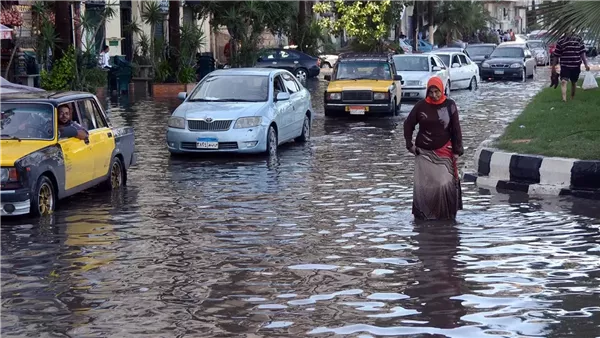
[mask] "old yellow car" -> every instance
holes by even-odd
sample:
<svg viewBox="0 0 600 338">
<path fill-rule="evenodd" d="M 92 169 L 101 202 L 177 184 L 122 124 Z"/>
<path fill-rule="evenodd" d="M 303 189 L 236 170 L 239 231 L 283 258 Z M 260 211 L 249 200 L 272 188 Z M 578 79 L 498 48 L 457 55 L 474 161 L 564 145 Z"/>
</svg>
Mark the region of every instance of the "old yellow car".
<svg viewBox="0 0 600 338">
<path fill-rule="evenodd" d="M 131 127 L 113 128 L 97 98 L 93 94 L 82 92 L 44 92 L 4 94 L 1 98 L 1 187 L 1 208 L 0 212 L 1 216 L 30 214 L 36 216 L 52 214 L 56 208 L 59 200 L 97 185 L 103 185 L 110 189 L 117 189 L 126 184 L 128 168 L 135 164 L 134 133 Z"/>
<path fill-rule="evenodd" d="M 351 115 L 377 115 L 398 116 L 400 111 L 402 92 L 402 77 L 396 73 L 395 66 L 391 55 L 373 54 L 345 53 L 340 55 L 337 63 L 334 68 L 332 75 L 325 75 L 325 80 L 330 81 L 324 96 L 325 116 Z"/>
</svg>

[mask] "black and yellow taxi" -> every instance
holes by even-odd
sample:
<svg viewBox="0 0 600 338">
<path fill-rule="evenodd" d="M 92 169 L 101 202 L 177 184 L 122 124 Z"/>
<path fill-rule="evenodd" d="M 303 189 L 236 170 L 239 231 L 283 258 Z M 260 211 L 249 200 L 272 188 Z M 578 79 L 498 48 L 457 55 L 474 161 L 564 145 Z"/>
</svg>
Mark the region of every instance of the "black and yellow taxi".
<svg viewBox="0 0 600 338">
<path fill-rule="evenodd" d="M 58 92 L 45 91 L 4 94 L 0 99 L 1 121 L 0 160 L 1 169 L 1 205 L 0 212 L 2 216 L 30 214 L 36 216 L 52 214 L 57 206 L 59 200 L 100 184 L 109 189 L 117 189 L 126 184 L 128 168 L 136 162 L 133 128 L 129 127 L 116 128 L 112 126 L 98 99 L 92 94 L 84 92 Z"/>
<path fill-rule="evenodd" d="M 353 115 L 363 115 L 382 114 L 396 117 L 400 112 L 402 84 L 402 77 L 397 74 L 393 60 L 392 55 L 382 54 L 342 53 L 339 57 L 331 75 L 325 75 L 325 80 L 330 81 L 324 95 L 324 107 L 326 116 Z"/>
</svg>

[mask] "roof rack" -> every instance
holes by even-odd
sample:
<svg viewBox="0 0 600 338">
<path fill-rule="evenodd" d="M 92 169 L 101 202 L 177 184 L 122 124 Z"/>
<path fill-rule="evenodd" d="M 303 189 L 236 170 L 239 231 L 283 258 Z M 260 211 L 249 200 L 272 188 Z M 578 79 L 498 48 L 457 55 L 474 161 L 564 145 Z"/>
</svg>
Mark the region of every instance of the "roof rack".
<svg viewBox="0 0 600 338">
<path fill-rule="evenodd" d="M 338 62 L 348 60 L 373 61 L 379 61 L 383 60 L 390 61 L 392 60 L 392 53 L 378 53 L 350 52 L 340 53 L 338 57 Z"/>
</svg>

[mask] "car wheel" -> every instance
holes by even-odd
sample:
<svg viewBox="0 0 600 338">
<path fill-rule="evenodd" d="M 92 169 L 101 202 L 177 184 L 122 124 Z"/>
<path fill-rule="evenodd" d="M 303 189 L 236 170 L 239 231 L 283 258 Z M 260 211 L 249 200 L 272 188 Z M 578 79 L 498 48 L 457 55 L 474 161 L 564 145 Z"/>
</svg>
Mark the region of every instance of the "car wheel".
<svg viewBox="0 0 600 338">
<path fill-rule="evenodd" d="M 297 68 L 294 73 L 296 77 L 299 81 L 305 81 L 308 77 L 308 73 L 306 69 L 302 68 Z"/>
<path fill-rule="evenodd" d="M 521 78 L 522 82 L 526 82 L 527 78 L 526 72 L 526 68 L 524 67 L 522 71 Z"/>
<path fill-rule="evenodd" d="M 41 175 L 38 180 L 34 192 L 31 197 L 30 208 L 30 213 L 34 216 L 46 216 L 51 214 L 55 211 L 57 199 L 55 190 L 54 185 L 50 179 L 45 175 Z"/>
<path fill-rule="evenodd" d="M 321 67 L 322 68 L 328 69 L 332 68 L 330 63 L 328 62 L 324 62 Z"/>
<path fill-rule="evenodd" d="M 104 187 L 108 190 L 117 190 L 125 185 L 125 170 L 122 162 L 119 157 L 114 157 L 110 167 L 109 177 L 107 179 L 104 184 Z"/>
<path fill-rule="evenodd" d="M 310 138 L 311 128 L 310 123 L 310 119 L 308 115 L 305 115 L 302 130 L 302 134 L 294 140 L 297 142 L 307 142 Z"/>
<path fill-rule="evenodd" d="M 401 102 L 400 102 L 396 104 L 396 99 L 395 102 L 395 112 L 394 116 L 399 116 L 401 112 Z"/>
<path fill-rule="evenodd" d="M 446 85 L 445 91 L 445 95 L 448 96 L 449 96 L 451 89 L 451 83 L 449 80 Z"/>
<path fill-rule="evenodd" d="M 273 156 L 277 154 L 278 141 L 277 137 L 277 133 L 274 126 L 270 125 L 267 134 L 267 148 L 266 152 L 269 156 Z"/>
<path fill-rule="evenodd" d="M 477 90 L 478 88 L 478 84 L 476 78 L 477 77 L 472 77 L 471 81 L 470 82 L 469 88 L 467 89 L 472 90 Z"/>
<path fill-rule="evenodd" d="M 534 79 L 535 81 L 535 76 L 537 71 L 537 67 L 534 67 L 531 75 L 531 79 Z"/>
</svg>

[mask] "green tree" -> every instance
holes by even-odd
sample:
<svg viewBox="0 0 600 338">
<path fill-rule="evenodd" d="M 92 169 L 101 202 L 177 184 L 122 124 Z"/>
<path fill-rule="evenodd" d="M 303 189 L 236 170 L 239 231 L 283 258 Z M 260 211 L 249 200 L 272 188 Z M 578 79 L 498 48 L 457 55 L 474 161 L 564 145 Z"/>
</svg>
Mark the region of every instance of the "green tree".
<svg viewBox="0 0 600 338">
<path fill-rule="evenodd" d="M 259 48 L 262 33 L 268 31 L 276 35 L 284 32 L 289 28 L 290 17 L 294 12 L 295 3 L 288 1 L 214 1 L 196 1 L 190 4 L 200 19 L 211 17 L 210 25 L 215 29 L 226 27 L 230 35 L 231 63 L 233 67 L 246 66 L 253 66 L 258 58 Z"/>
<path fill-rule="evenodd" d="M 340 34 L 345 31 L 348 36 L 355 38 L 357 43 L 370 49 L 382 48 L 382 40 L 387 34 L 391 24 L 385 20 L 389 18 L 388 12 L 391 7 L 391 0 L 375 1 L 356 1 L 350 2 L 339 0 L 316 3 L 313 7 L 315 13 L 323 14 L 330 13 L 334 16 L 324 17 L 319 20 L 319 25 L 334 34 Z"/>
<path fill-rule="evenodd" d="M 556 39 L 565 34 L 576 33 L 580 34 L 584 33 L 586 38 L 596 39 L 600 39 L 600 2 L 596 1 L 559 1 L 557 2 L 546 2 L 541 4 L 537 12 L 539 15 L 539 22 L 543 24 Z"/>
<path fill-rule="evenodd" d="M 494 20 L 480 2 L 456 1 L 444 1 L 438 4 L 434 21 L 440 23 L 437 28 L 438 38 L 441 43 L 448 44 L 452 41 L 458 39 L 467 39 L 479 30 L 485 29 L 490 22 Z"/>
</svg>

